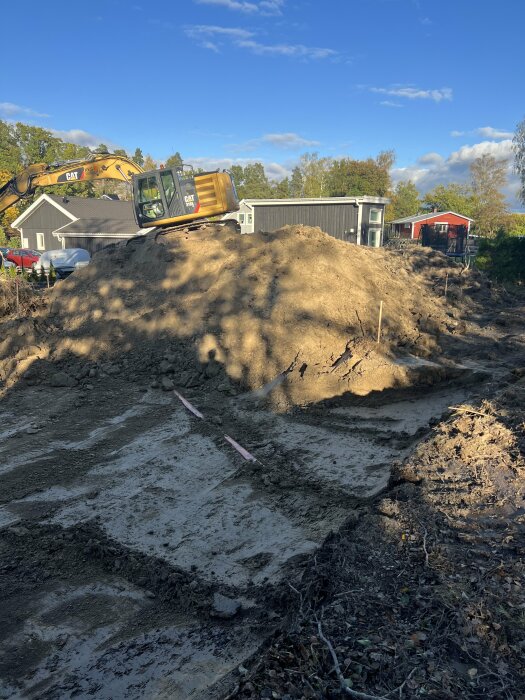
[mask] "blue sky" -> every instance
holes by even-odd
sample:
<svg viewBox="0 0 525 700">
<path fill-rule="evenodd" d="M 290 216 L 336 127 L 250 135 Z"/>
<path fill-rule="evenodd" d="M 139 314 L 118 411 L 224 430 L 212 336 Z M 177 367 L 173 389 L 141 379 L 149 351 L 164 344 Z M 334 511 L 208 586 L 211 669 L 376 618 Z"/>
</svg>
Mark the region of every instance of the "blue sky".
<svg viewBox="0 0 525 700">
<path fill-rule="evenodd" d="M 3 25 L 11 30 L 2 32 L 4 67 L 0 75 L 0 118 L 24 121 L 54 129 L 65 138 L 92 145 L 101 141 L 133 151 L 137 145 L 160 161 L 177 149 L 187 161 L 208 167 L 261 160 L 272 178 L 285 176 L 305 151 L 317 151 L 322 156 L 363 158 L 393 147 L 397 155 L 394 178 L 413 178 L 423 192 L 437 183 L 465 179 L 471 159 L 487 151 L 499 158 L 511 157 L 511 134 L 525 114 L 525 3 L 512 0 L 370 0 L 155 0 L 93 0 L 86 2 L 28 0 L 24 3 L 9 3 L 2 9 Z M 516 178 L 510 170 L 509 200 L 515 209 Z"/>
</svg>

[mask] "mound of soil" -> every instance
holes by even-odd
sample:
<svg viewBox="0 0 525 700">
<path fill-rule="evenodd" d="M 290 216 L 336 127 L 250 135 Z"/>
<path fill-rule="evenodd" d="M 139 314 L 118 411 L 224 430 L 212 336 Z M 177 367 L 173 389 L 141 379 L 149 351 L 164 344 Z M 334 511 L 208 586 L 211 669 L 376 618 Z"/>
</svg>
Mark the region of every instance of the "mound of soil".
<svg viewBox="0 0 525 700">
<path fill-rule="evenodd" d="M 152 235 L 96 254 L 91 265 L 56 286 L 49 320 L 63 332 L 53 351 L 55 361 L 70 354 L 96 361 L 136 357 L 132 371 L 162 377 L 167 371 L 174 385 L 190 386 L 211 380 L 213 388 L 230 386 L 270 394 L 274 406 L 304 405 L 348 392 L 360 394 L 409 385 L 417 381 L 433 382 L 449 371 L 442 363 L 440 338 L 468 306 L 461 289 L 476 284 L 483 291 L 478 272 L 462 271 L 441 254 L 425 249 L 403 252 L 354 246 L 332 238 L 319 229 L 300 226 L 286 227 L 276 232 L 242 236 L 211 225 L 196 233 L 172 233 L 156 237 Z M 384 308 L 381 341 L 376 342 L 380 301 Z M 443 296 L 448 276 L 448 297 Z M 439 360 L 439 367 L 428 360 Z"/>
</svg>

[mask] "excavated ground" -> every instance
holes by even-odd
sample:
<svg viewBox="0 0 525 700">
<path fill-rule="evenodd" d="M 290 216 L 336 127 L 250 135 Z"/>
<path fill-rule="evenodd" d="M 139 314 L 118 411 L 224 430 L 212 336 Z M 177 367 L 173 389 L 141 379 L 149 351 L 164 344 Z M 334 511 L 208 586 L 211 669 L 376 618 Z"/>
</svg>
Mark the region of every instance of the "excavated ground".
<svg viewBox="0 0 525 700">
<path fill-rule="evenodd" d="M 0 427 L 0 698 L 220 698 L 233 688 L 238 667 L 310 604 L 304 584 L 324 555 L 332 534 L 362 520 L 365 506 L 388 486 L 393 463 L 401 463 L 449 410 L 510 379 L 522 356 L 522 333 L 506 292 L 495 293 L 477 273 L 460 271 L 443 258 L 383 251 L 362 251 L 333 240 L 316 231 L 297 229 L 235 241 L 229 234 L 177 237 L 114 249 L 111 271 L 105 258 L 55 288 L 48 309 L 29 318 L 8 319 L 1 325 L 0 375 L 4 383 Z M 253 697 L 302 697 L 306 685 L 298 683 L 297 695 L 275 685 L 268 696 L 253 672 Z M 378 299 L 384 297 L 386 318 L 381 344 L 373 342 Z M 249 462 L 225 438 L 230 435 L 257 459 Z M 179 399 L 174 388 L 204 415 L 198 419 Z M 328 697 L 326 687 L 310 697 Z M 252 694 L 248 680 L 239 692 Z M 159 257 L 148 268 L 148 255 Z"/>
</svg>

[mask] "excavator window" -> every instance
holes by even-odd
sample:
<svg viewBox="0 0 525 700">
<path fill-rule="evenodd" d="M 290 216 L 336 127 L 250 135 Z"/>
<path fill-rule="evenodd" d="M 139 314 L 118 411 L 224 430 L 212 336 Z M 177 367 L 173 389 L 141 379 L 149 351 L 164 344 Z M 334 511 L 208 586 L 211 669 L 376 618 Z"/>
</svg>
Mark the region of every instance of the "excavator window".
<svg viewBox="0 0 525 700">
<path fill-rule="evenodd" d="M 176 188 L 172 172 L 169 170 L 164 170 L 161 174 L 161 179 L 165 194 L 168 206 L 171 206 L 172 199 L 176 192 Z"/>
<path fill-rule="evenodd" d="M 161 195 L 157 183 L 157 178 L 154 176 L 149 176 L 139 180 L 138 187 L 139 199 L 138 197 L 139 207 L 142 215 L 149 219 L 156 219 L 164 215 L 164 208 Z"/>
</svg>

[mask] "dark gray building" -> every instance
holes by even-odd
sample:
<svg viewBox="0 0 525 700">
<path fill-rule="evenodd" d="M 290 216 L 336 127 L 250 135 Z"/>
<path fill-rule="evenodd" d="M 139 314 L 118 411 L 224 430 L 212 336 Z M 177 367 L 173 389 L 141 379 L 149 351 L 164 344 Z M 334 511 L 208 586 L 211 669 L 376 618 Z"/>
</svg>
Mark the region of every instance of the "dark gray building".
<svg viewBox="0 0 525 700">
<path fill-rule="evenodd" d="M 14 221 L 12 226 L 21 232 L 22 247 L 40 251 L 64 248 L 84 248 L 92 254 L 110 244 L 125 240 L 146 232 L 135 223 L 132 202 L 106 198 L 100 199 L 73 197 L 62 197 L 54 195 L 43 194 Z"/>
<path fill-rule="evenodd" d="M 246 234 L 258 231 L 273 231 L 286 225 L 297 224 L 320 227 L 325 232 L 341 240 L 361 245 L 380 246 L 382 242 L 384 223 L 384 209 L 389 200 L 382 197 L 359 196 L 352 197 L 282 199 L 241 199 L 239 211 L 225 215 L 224 219 L 236 219 L 241 227 L 241 233 Z"/>
</svg>

